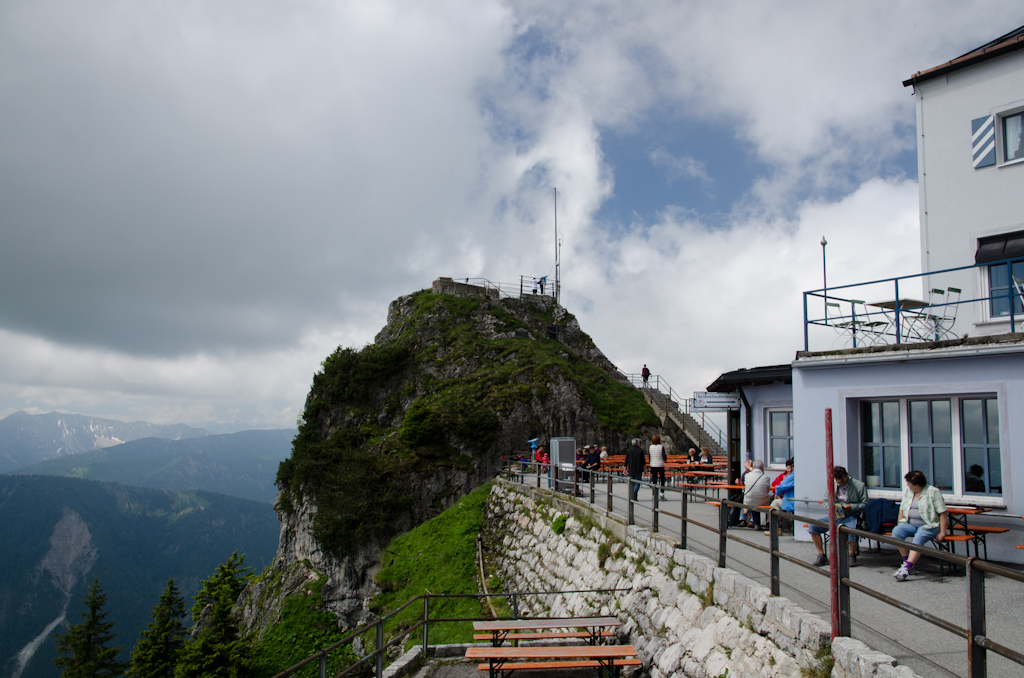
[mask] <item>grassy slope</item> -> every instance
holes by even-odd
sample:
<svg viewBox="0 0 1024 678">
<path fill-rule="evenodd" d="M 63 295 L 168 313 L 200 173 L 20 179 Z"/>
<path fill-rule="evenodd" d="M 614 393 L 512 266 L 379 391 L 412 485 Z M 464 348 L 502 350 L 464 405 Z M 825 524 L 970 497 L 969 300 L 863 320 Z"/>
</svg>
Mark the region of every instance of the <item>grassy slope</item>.
<svg viewBox="0 0 1024 678">
<path fill-rule="evenodd" d="M 485 339 L 475 330 L 473 314 L 484 310 L 496 319 L 495 331 L 509 332 L 525 325 L 499 304 L 484 300 L 433 294 L 427 291 L 412 295 L 412 308 L 396 338 L 383 345 L 370 345 L 360 351 L 340 348 L 325 360 L 316 376 L 291 457 L 280 465 L 277 482 L 293 491 L 311 494 L 318 508 L 314 531 L 319 542 L 326 548 L 342 553 L 361 543 L 390 539 L 411 505 L 404 480 L 411 474 L 446 467 L 469 469 L 475 465 L 472 454 L 482 454 L 494 440 L 501 415 L 517 405 L 547 394 L 548 384 L 560 376 L 576 384 L 593 407 L 601 427 L 631 435 L 644 426 L 658 426 L 660 422 L 637 390 L 619 382 L 560 343 L 544 338 L 544 329 L 551 321 L 551 308 L 532 309 L 528 328 L 540 339 Z M 432 377 L 427 368 L 443 369 L 458 365 L 476 365 L 467 375 L 446 379 Z M 322 431 L 328 417 L 335 432 L 325 440 Z M 415 398 L 407 412 L 402 411 L 401 399 Z M 399 428 L 386 424 L 400 417 L 405 419 Z"/>
</svg>

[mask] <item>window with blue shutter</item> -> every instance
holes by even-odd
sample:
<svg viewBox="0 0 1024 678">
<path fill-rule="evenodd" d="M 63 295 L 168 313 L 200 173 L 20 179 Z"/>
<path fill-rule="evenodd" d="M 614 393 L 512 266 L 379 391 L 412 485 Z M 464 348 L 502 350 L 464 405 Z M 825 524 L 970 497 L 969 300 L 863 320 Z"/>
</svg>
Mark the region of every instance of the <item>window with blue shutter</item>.
<svg viewBox="0 0 1024 678">
<path fill-rule="evenodd" d="M 972 137 L 973 165 L 975 169 L 996 164 L 995 137 L 995 115 L 990 115 L 985 117 L 972 120 Z"/>
</svg>

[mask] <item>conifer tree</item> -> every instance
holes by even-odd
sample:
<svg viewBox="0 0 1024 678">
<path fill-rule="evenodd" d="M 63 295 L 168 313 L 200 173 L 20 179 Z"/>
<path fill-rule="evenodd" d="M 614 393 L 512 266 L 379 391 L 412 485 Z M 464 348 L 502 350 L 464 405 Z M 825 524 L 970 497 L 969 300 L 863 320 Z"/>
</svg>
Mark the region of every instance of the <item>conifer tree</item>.
<svg viewBox="0 0 1024 678">
<path fill-rule="evenodd" d="M 131 654 L 131 666 L 129 671 L 131 678 L 172 678 L 182 649 L 185 643 L 186 632 L 182 620 L 185 616 L 184 602 L 172 578 L 168 581 L 165 589 L 153 611 L 153 619 L 141 633 L 141 637 Z"/>
<path fill-rule="evenodd" d="M 61 669 L 63 678 L 117 678 L 123 674 L 127 663 L 116 660 L 117 656 L 124 648 L 113 648 L 108 646 L 118 634 L 110 632 L 115 623 L 103 621 L 109 613 L 101 611 L 107 599 L 97 579 L 95 578 L 82 602 L 88 610 L 79 612 L 84 621 L 69 627 L 67 633 L 55 635 L 59 656 L 54 661 L 56 668 Z"/>
<path fill-rule="evenodd" d="M 203 581 L 192 610 L 193 621 L 192 642 L 187 643 L 182 650 L 175 672 L 176 678 L 243 678 L 251 673 L 253 663 L 247 643 L 240 636 L 238 621 L 232 613 L 233 605 L 247 583 L 251 568 L 243 568 L 244 555 L 240 556 L 235 552 L 228 561 L 219 565 L 211 578 Z"/>
</svg>

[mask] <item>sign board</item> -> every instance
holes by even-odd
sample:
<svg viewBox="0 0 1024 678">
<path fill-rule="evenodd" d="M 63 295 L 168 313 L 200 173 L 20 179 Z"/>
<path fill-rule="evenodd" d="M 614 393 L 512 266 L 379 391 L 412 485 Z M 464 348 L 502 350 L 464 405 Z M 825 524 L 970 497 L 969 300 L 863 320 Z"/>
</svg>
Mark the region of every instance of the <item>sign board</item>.
<svg viewBox="0 0 1024 678">
<path fill-rule="evenodd" d="M 557 468 L 562 468 L 571 471 L 575 468 L 576 462 L 576 442 L 574 438 L 564 437 L 559 437 L 550 439 L 550 455 L 551 463 Z"/>
<path fill-rule="evenodd" d="M 740 397 L 738 393 L 727 393 L 695 392 L 693 405 L 692 409 L 698 411 L 717 411 L 740 410 Z"/>
</svg>

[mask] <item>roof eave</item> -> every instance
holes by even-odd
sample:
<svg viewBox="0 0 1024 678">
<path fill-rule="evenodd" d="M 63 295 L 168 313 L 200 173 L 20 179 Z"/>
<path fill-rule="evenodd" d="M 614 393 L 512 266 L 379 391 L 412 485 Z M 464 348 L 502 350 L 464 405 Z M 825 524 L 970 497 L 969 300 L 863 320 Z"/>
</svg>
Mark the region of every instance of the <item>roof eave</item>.
<svg viewBox="0 0 1024 678">
<path fill-rule="evenodd" d="M 902 83 L 905 87 L 918 84 L 983 62 L 1024 48 L 1024 36 L 1018 36 L 1000 44 L 974 52 L 941 65 L 927 70 L 918 72 Z"/>
</svg>

